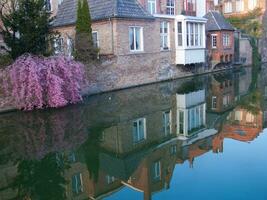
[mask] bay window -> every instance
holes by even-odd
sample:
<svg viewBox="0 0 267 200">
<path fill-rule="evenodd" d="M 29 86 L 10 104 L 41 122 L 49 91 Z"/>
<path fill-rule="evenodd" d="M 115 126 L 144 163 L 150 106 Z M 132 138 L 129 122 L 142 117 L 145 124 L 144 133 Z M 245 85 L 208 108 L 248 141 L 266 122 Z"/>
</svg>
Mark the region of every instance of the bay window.
<svg viewBox="0 0 267 200">
<path fill-rule="evenodd" d="M 148 12 L 153 15 L 154 14 L 156 13 L 156 0 L 148 0 Z"/>
<path fill-rule="evenodd" d="M 201 47 L 203 43 L 203 24 L 199 23 L 187 22 L 186 25 L 186 42 L 188 47 Z"/>
<path fill-rule="evenodd" d="M 143 51 L 143 28 L 141 27 L 130 27 L 129 30 L 129 41 L 130 51 Z"/>
<path fill-rule="evenodd" d="M 169 23 L 165 21 L 163 22 L 161 22 L 160 25 L 160 32 L 161 46 L 161 50 L 165 50 L 169 49 Z"/>
</svg>

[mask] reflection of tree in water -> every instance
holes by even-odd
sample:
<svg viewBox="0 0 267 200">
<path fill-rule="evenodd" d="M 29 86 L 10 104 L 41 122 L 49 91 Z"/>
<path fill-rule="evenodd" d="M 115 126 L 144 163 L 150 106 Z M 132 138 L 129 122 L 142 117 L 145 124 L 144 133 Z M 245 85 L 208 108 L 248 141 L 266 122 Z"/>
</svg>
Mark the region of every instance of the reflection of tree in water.
<svg viewBox="0 0 267 200">
<path fill-rule="evenodd" d="M 90 178 L 94 180 L 94 182 L 97 182 L 98 180 L 99 166 L 99 162 L 100 142 L 100 138 L 104 129 L 103 127 L 96 127 L 90 130 L 90 136 L 84 144 L 80 146 L 80 147 L 78 150 L 79 156 L 80 154 L 83 158 L 85 162 L 90 175 Z"/>
<path fill-rule="evenodd" d="M 14 188 L 18 188 L 18 195 L 16 199 L 19 200 L 39 199 L 40 200 L 62 200 L 66 198 L 65 186 L 66 182 L 64 178 L 64 171 L 67 167 L 64 161 L 62 160 L 63 158 L 54 153 L 46 155 L 43 159 L 39 160 L 25 160 L 19 161 L 18 166 L 18 174 L 16 178 L 15 177 Z"/>
<path fill-rule="evenodd" d="M 203 89 L 203 81 L 202 81 L 197 77 L 192 80 L 190 80 L 182 84 L 177 91 L 178 94 L 186 94 L 197 91 Z"/>
<path fill-rule="evenodd" d="M 6 115 L 0 117 L 0 131 L 7 137 L 0 136 L 0 143 L 4 142 L 2 148 L 7 148 L 10 153 L 15 155 L 10 155 L 12 160 L 25 158 L 38 159 L 42 159 L 47 153 L 62 151 L 66 149 L 74 148 L 83 143 L 87 139 L 88 133 L 86 132 L 88 124 L 84 122 L 84 112 L 73 107 L 59 110 L 57 111 L 39 111 L 27 113 L 21 113 Z"/>
</svg>

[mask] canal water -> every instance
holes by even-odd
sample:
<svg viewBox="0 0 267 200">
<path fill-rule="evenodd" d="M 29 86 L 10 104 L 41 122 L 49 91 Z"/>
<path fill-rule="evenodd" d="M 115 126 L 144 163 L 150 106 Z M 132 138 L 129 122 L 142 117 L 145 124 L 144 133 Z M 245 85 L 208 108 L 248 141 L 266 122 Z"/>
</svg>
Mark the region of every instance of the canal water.
<svg viewBox="0 0 267 200">
<path fill-rule="evenodd" d="M 58 200 L 65 199 L 76 200 L 95 199 L 118 200 L 161 200 L 169 199 L 194 200 L 198 199 L 215 200 L 267 200 L 267 129 L 265 130 L 267 123 L 267 70 L 263 67 L 260 71 L 243 68 L 221 72 L 215 74 L 183 79 L 93 96 L 86 98 L 82 104 L 71 106 L 57 110 L 38 111 L 25 113 L 19 112 L 0 115 L 0 200 L 7 200 L 16 199 L 21 200 Z"/>
</svg>

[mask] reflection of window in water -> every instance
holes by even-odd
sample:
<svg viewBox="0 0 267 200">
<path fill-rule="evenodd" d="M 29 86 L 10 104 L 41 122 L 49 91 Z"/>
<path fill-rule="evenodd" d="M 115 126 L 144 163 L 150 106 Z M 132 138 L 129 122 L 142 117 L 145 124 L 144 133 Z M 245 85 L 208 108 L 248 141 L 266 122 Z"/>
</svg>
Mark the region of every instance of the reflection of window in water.
<svg viewBox="0 0 267 200">
<path fill-rule="evenodd" d="M 115 181 L 115 177 L 113 176 L 108 175 L 107 174 L 106 179 L 107 184 L 110 184 L 114 182 Z"/>
<path fill-rule="evenodd" d="M 253 114 L 249 113 L 247 113 L 246 116 L 246 122 L 252 123 L 253 121 L 254 123 L 255 116 Z"/>
<path fill-rule="evenodd" d="M 172 155 L 176 154 L 177 150 L 177 146 L 176 145 L 172 145 L 170 148 L 170 154 Z"/>
<path fill-rule="evenodd" d="M 142 119 L 137 119 L 137 120 L 133 122 L 133 137 L 134 143 L 137 143 L 141 141 L 146 139 L 146 119 L 144 118 L 140 118 Z"/>
<path fill-rule="evenodd" d="M 204 105 L 202 105 L 189 109 L 188 116 L 188 130 L 189 132 L 193 130 L 194 129 L 200 128 L 200 127 L 204 125 L 203 117 Z"/>
<path fill-rule="evenodd" d="M 217 98 L 218 97 L 214 96 L 212 98 L 212 109 L 216 109 L 217 107 Z"/>
<path fill-rule="evenodd" d="M 171 134 L 171 111 L 165 111 L 167 112 L 163 112 L 163 127 L 164 135 L 166 136 Z"/>
<path fill-rule="evenodd" d="M 76 161 L 76 157 L 74 152 L 71 152 L 68 157 L 69 162 L 71 163 L 75 163 Z"/>
<path fill-rule="evenodd" d="M 153 179 L 156 180 L 160 180 L 161 178 L 161 162 L 159 161 L 155 162 L 153 164 Z"/>
<path fill-rule="evenodd" d="M 82 175 L 83 174 L 79 173 L 73 176 L 72 177 L 72 190 L 74 194 L 78 194 L 82 192 L 83 192 L 83 188 Z"/>
<path fill-rule="evenodd" d="M 230 96 L 229 95 L 225 95 L 223 98 L 223 106 L 225 107 L 229 105 L 230 103 Z"/>
<path fill-rule="evenodd" d="M 243 112 L 241 111 L 235 111 L 235 120 L 237 121 L 241 121 L 242 119 Z"/>
<path fill-rule="evenodd" d="M 179 133 L 182 134 L 184 133 L 184 111 L 179 111 Z"/>
</svg>

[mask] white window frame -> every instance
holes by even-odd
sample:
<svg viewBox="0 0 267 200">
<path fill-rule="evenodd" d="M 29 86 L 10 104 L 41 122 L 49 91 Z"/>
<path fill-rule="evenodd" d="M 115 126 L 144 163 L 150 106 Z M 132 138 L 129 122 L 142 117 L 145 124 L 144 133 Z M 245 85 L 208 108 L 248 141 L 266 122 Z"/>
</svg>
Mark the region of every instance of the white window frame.
<svg viewBox="0 0 267 200">
<path fill-rule="evenodd" d="M 131 35 L 130 34 L 131 29 L 133 29 L 134 41 L 133 40 L 134 44 L 134 49 L 131 49 L 130 39 L 129 42 L 129 46 L 130 52 L 140 52 L 144 51 L 144 47 L 143 36 L 143 27 L 139 26 L 129 26 L 129 33 L 127 34 Z M 140 49 L 136 49 L 136 29 L 140 29 Z"/>
<path fill-rule="evenodd" d="M 175 15 L 175 0 L 167 0 L 166 3 L 166 14 L 169 15 Z"/>
<path fill-rule="evenodd" d="M 94 47 L 99 48 L 99 36 L 98 31 L 92 31 L 92 35 L 95 34 L 96 34 L 97 38 L 96 44 L 93 45 L 97 45 Z M 94 43 L 94 40 L 93 41 Z"/>
<path fill-rule="evenodd" d="M 160 30 L 162 30 L 162 32 L 160 32 L 160 37 L 161 39 L 160 38 L 161 46 L 161 50 L 169 50 L 170 48 L 170 41 L 169 26 L 169 22 L 167 21 L 163 21 L 161 22 L 160 23 Z M 164 32 L 165 28 L 165 24 L 167 27 L 167 33 Z M 165 41 L 167 45 L 167 47 L 166 48 L 162 46 L 165 44 Z M 165 40 L 166 36 L 167 37 L 167 41 L 166 42 Z M 162 25 L 163 23 L 163 27 Z"/>
<path fill-rule="evenodd" d="M 64 38 L 62 37 L 58 37 L 60 38 L 56 38 L 55 37 L 53 46 L 54 48 L 54 53 L 55 55 L 59 55 L 64 53 Z"/>
<path fill-rule="evenodd" d="M 146 129 L 146 118 L 138 118 L 140 119 L 135 119 L 137 120 L 133 121 L 133 125 L 135 123 L 137 123 L 137 139 L 135 142 L 134 139 L 133 140 L 135 144 L 136 144 L 145 140 L 146 140 L 147 136 Z M 139 121 L 142 121 L 143 125 L 144 138 L 141 138 L 141 133 L 139 131 Z M 133 134 L 135 134 L 134 131 Z M 133 136 L 134 138 L 134 135 Z"/>
<path fill-rule="evenodd" d="M 203 47 L 203 24 L 201 23 L 197 23 L 190 21 L 186 21 L 186 46 L 190 48 L 196 48 Z"/>
<path fill-rule="evenodd" d="M 225 47 L 229 47 L 231 42 L 230 39 L 230 34 L 228 33 L 224 33 L 223 36 L 223 46 Z"/>
<path fill-rule="evenodd" d="M 151 15 L 152 13 L 152 15 L 157 13 L 157 1 L 155 0 L 148 0 L 147 7 L 148 5 L 148 11 Z M 154 6 L 154 11 L 153 8 L 153 4 Z"/>
<path fill-rule="evenodd" d="M 250 10 L 254 10 L 257 6 L 258 0 L 248 0 L 248 9 Z"/>
<path fill-rule="evenodd" d="M 230 1 L 228 1 L 224 3 L 224 13 L 232 13 L 232 2 Z"/>
<path fill-rule="evenodd" d="M 244 11 L 244 0 L 236 0 L 236 12 L 240 12 Z"/>
<path fill-rule="evenodd" d="M 211 37 L 211 45 L 213 49 L 216 49 L 217 47 L 218 42 L 217 39 L 218 41 L 217 34 L 212 34 Z"/>
</svg>

